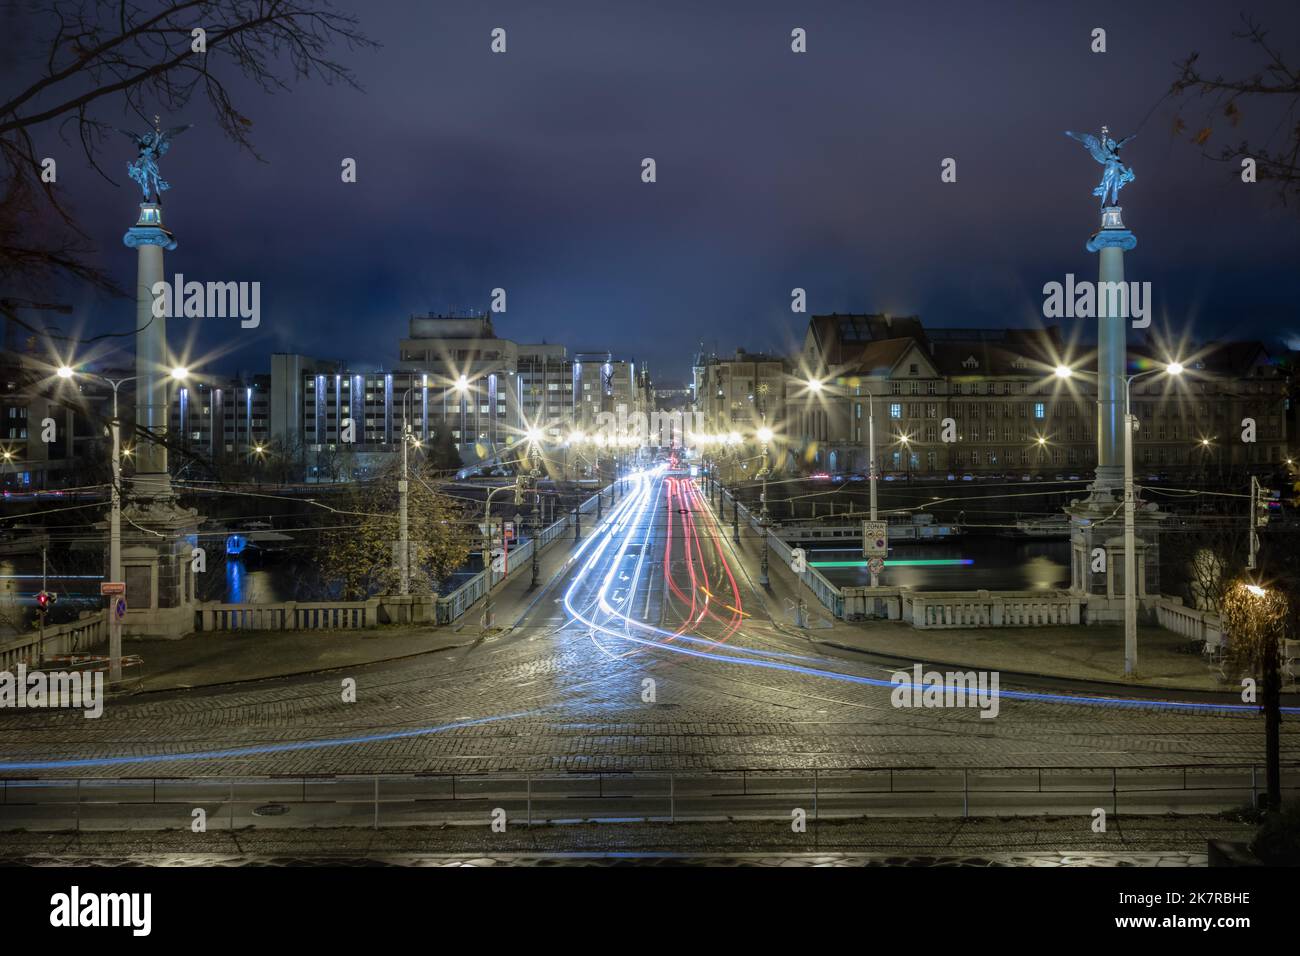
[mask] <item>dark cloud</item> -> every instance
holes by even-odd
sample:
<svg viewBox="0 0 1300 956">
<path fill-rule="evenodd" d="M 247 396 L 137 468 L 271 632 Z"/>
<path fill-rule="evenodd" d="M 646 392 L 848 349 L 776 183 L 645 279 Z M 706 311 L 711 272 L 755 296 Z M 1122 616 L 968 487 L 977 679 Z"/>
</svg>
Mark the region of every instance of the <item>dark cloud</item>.
<svg viewBox="0 0 1300 956">
<path fill-rule="evenodd" d="M 1152 280 L 1158 305 L 1176 324 L 1193 315 L 1202 334 L 1300 332 L 1297 216 L 1276 206 L 1267 186 L 1244 187 L 1169 131 L 1172 106 L 1155 107 L 1175 75 L 1174 62 L 1194 49 L 1218 72 L 1247 73 L 1258 65 L 1256 51 L 1230 35 L 1241 26 L 1236 7 L 1221 2 L 1042 4 L 912 3 L 890 7 L 857 3 L 460 3 L 361 3 L 352 6 L 381 50 L 339 54 L 356 70 L 366 93 L 311 83 L 272 97 L 241 88 L 239 105 L 252 119 L 261 163 L 224 141 L 200 105 L 178 120 L 197 124 L 166 159 L 168 221 L 182 243 L 167 267 L 193 277 L 262 281 L 264 325 L 255 333 L 215 324 L 198 329 L 199 349 L 234 346 L 226 364 L 259 367 L 270 349 L 391 363 L 409 312 L 486 306 L 493 286 L 509 290 L 509 311 L 498 326 L 510 336 L 621 349 L 670 378 L 684 378 L 689 350 L 702 340 L 722 348 L 780 346 L 802 333 L 802 321 L 787 310 L 791 286 L 805 287 L 813 310 L 918 312 L 931 324 L 999 324 L 1033 319 L 1045 281 L 1096 269 L 1082 245 L 1095 224 L 1097 166 L 1063 130 L 1143 130 L 1127 154 L 1138 177 L 1121 196 L 1140 245 L 1128 257 L 1130 277 Z M 58 146 L 75 205 L 102 246 L 105 261 L 129 284 L 134 264 L 119 241 L 137 201 L 130 181 L 114 190 Z M 1300 35 L 1297 6 L 1279 2 L 1251 6 L 1281 44 Z M 129 324 L 130 305 L 73 299 L 93 331 Z M 1247 116 L 1250 135 L 1272 136 L 1283 104 L 1253 104 Z M 360 183 L 342 185 L 338 165 L 344 156 L 359 159 Z M 810 53 L 789 53 L 789 30 L 807 28 Z M 507 28 L 509 53 L 489 53 L 489 30 Z M 1109 53 L 1089 53 L 1089 31 L 1107 29 Z M 958 159 L 958 184 L 940 184 L 939 162 Z M 643 156 L 658 160 L 659 183 L 639 182 Z M 108 163 L 115 176 L 128 157 L 124 142 Z"/>
</svg>

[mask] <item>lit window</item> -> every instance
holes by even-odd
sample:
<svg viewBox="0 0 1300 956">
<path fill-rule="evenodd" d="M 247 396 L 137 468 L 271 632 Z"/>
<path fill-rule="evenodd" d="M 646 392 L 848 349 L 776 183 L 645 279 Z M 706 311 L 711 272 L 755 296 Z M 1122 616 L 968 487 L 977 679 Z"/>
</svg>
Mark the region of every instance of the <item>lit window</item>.
<svg viewBox="0 0 1300 956">
<path fill-rule="evenodd" d="M 891 403 L 889 407 L 890 413 L 890 417 L 893 419 L 902 419 L 902 403 Z"/>
<path fill-rule="evenodd" d="M 1040 420 L 1045 418 L 1045 403 L 1034 403 L 1034 418 Z"/>
</svg>

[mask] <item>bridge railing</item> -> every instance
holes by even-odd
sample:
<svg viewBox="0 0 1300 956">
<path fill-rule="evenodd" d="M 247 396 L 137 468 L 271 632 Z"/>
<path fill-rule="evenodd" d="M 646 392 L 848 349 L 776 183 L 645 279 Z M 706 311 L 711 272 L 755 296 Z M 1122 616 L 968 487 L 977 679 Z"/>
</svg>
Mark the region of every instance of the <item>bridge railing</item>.
<svg viewBox="0 0 1300 956">
<path fill-rule="evenodd" d="M 724 505 L 718 515 L 719 523 L 724 523 L 724 516 L 728 502 L 732 508 L 738 507 L 741 518 L 746 524 L 760 535 L 767 533 L 771 560 L 780 560 L 811 590 L 819 602 L 837 618 L 844 617 L 842 592 L 815 568 L 808 565 L 803 572 L 794 572 L 791 565 L 793 555 L 791 547 L 777 535 L 764 530 L 760 517 L 756 516 L 743 504 L 738 505 L 730 490 L 723 489 Z"/>
<path fill-rule="evenodd" d="M 1028 591 L 918 592 L 903 590 L 902 595 L 902 618 L 918 629 L 1045 626 L 1079 624 L 1084 599 L 1067 591 Z"/>
<path fill-rule="evenodd" d="M 534 544 L 531 539 L 507 554 L 505 569 L 488 568 L 476 574 L 455 590 L 438 598 L 436 608 L 436 620 L 438 624 L 450 624 L 461 617 L 486 594 L 489 579 L 493 589 L 504 580 L 530 565 Z M 573 516 L 567 512 L 539 533 L 537 540 L 543 551 L 573 527 Z M 578 503 L 577 510 L 582 514 L 595 513 L 599 507 L 598 498 L 609 495 L 611 485 Z"/>
<path fill-rule="evenodd" d="M 414 621 L 428 620 L 427 613 L 411 606 L 416 602 L 409 597 L 378 596 L 364 601 L 281 602 L 267 604 L 233 604 L 208 601 L 196 606 L 199 630 L 329 630 L 370 628 L 391 620 Z M 536 545 L 532 539 L 506 553 L 504 567 L 490 567 L 475 574 L 453 591 L 433 599 L 432 620 L 438 624 L 449 624 L 459 619 L 485 595 L 490 579 L 493 588 L 530 565 L 534 547 L 539 546 L 544 551 L 573 527 L 572 514 L 566 513 L 538 533 Z M 578 511 L 584 514 L 595 513 L 600 507 L 598 497 L 610 495 L 608 487 L 578 503 Z"/>
<path fill-rule="evenodd" d="M 197 606 L 201 631 L 270 630 L 337 630 L 366 628 L 376 626 L 379 622 L 378 608 L 382 602 L 380 598 L 374 598 L 366 601 L 282 602 L 271 604 L 230 604 L 215 602 L 206 602 Z"/>
<path fill-rule="evenodd" d="M 1165 629 L 1201 643 L 1211 648 L 1217 648 L 1223 645 L 1226 630 L 1219 616 L 1211 612 L 1184 606 L 1179 598 L 1163 596 L 1154 602 L 1158 624 Z"/>
<path fill-rule="evenodd" d="M 38 629 L 0 643 L 0 670 L 10 671 L 20 663 L 33 666 L 42 655 L 46 657 L 78 653 L 106 644 L 108 635 L 107 611 L 102 610 L 85 614 L 77 621 L 45 627 L 43 639 Z"/>
</svg>

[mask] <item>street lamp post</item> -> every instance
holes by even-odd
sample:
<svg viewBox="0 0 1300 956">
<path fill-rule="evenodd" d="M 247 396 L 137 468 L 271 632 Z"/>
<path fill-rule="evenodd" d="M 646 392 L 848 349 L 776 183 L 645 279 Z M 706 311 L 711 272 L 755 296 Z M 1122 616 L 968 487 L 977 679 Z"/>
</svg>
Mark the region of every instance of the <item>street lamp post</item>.
<svg viewBox="0 0 1300 956">
<path fill-rule="evenodd" d="M 764 425 L 758 430 L 757 437 L 763 442 L 763 454 L 760 521 L 763 542 L 761 556 L 759 583 L 764 586 L 769 586 L 769 517 L 767 495 L 768 472 L 770 468 L 769 455 L 769 446 L 773 438 L 773 432 L 766 424 L 766 417 L 764 412 Z"/>
<path fill-rule="evenodd" d="M 1137 426 L 1136 417 L 1132 414 L 1131 399 L 1131 386 L 1134 380 L 1142 376 L 1163 371 L 1173 376 L 1182 374 L 1183 366 L 1174 361 L 1163 369 L 1153 369 L 1126 377 L 1124 381 L 1124 538 L 1125 556 L 1124 581 L 1125 603 L 1124 609 L 1125 627 L 1125 676 L 1132 676 L 1137 670 L 1137 633 L 1135 502 L 1133 465 L 1133 434 Z"/>
<path fill-rule="evenodd" d="M 409 387 L 403 392 L 402 401 L 402 475 L 398 483 L 399 501 L 399 550 L 400 594 L 404 596 L 410 594 L 410 557 L 408 507 L 409 479 L 408 462 L 408 447 L 411 441 L 411 431 L 407 411 L 408 400 L 413 387 Z"/>
<path fill-rule="evenodd" d="M 493 497 L 499 492 L 513 488 L 507 484 L 490 491 L 485 499 L 485 506 L 483 548 L 483 557 L 485 580 L 484 630 L 489 629 L 492 625 L 493 606 L 492 601 L 492 535 L 491 502 Z"/>
<path fill-rule="evenodd" d="M 530 586 L 535 589 L 539 583 L 539 561 L 541 518 L 540 474 L 537 464 L 539 456 L 538 443 L 544 438 L 544 431 L 535 427 L 529 429 L 527 433 L 530 480 L 533 492 L 532 529 L 531 581 Z"/>
<path fill-rule="evenodd" d="M 1266 809 L 1276 811 L 1281 804 L 1280 739 L 1281 715 L 1280 701 L 1281 681 L 1279 644 L 1285 631 L 1290 609 L 1285 593 L 1275 588 L 1265 588 L 1246 578 L 1228 589 L 1221 600 L 1221 614 L 1227 630 L 1229 652 L 1239 663 L 1247 665 L 1261 680 L 1261 705 L 1265 717 Z"/>
<path fill-rule="evenodd" d="M 874 394 L 869 392 L 868 397 L 869 499 L 869 514 L 871 521 L 875 522 L 878 518 L 877 501 L 877 490 L 878 472 L 874 431 Z M 872 569 L 871 574 L 871 584 L 873 588 L 879 586 L 879 574 Z"/>
<path fill-rule="evenodd" d="M 138 375 L 116 380 L 92 373 L 76 373 L 70 366 L 64 365 L 57 370 L 58 377 L 68 380 L 79 374 L 110 385 L 113 393 L 113 412 L 110 424 L 112 440 L 112 479 L 110 493 L 110 545 L 109 576 L 113 582 L 120 582 L 122 578 L 121 551 L 121 458 L 119 400 L 120 385 L 135 381 Z M 115 612 L 109 614 L 109 684 L 114 684 L 121 681 L 122 638 L 121 623 Z M 181 366 L 171 370 L 173 380 L 182 381 L 188 378 L 188 370 Z"/>
<path fill-rule="evenodd" d="M 1144 376 L 1163 372 L 1175 376 L 1181 375 L 1185 368 L 1178 362 L 1172 362 L 1160 369 L 1151 369 L 1128 376 L 1123 381 L 1124 445 L 1123 449 L 1124 579 L 1124 629 L 1125 637 L 1124 676 L 1132 676 L 1136 672 L 1138 655 L 1137 640 L 1135 501 L 1132 440 L 1137 426 L 1131 405 L 1131 388 L 1133 381 Z M 1069 366 L 1056 367 L 1055 374 L 1061 378 L 1069 378 L 1073 373 Z"/>
</svg>

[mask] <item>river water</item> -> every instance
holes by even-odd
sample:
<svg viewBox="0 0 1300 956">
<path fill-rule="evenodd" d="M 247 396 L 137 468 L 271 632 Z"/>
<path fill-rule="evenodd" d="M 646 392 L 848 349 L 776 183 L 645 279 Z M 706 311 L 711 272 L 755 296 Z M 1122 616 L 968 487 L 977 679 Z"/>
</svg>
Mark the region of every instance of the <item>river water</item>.
<svg viewBox="0 0 1300 956">
<path fill-rule="evenodd" d="M 1047 590 L 1069 587 L 1070 575 L 1068 540 L 1029 541 L 988 536 L 968 536 L 938 544 L 899 544 L 891 547 L 880 580 L 881 586 L 904 586 L 921 591 L 1022 590 Z M 850 562 L 858 567 L 818 566 L 818 570 L 836 586 L 864 586 L 870 584 L 870 574 L 862 557 L 861 547 L 849 548 L 825 545 L 806 548 L 808 561 L 815 566 L 823 562 Z"/>
</svg>

